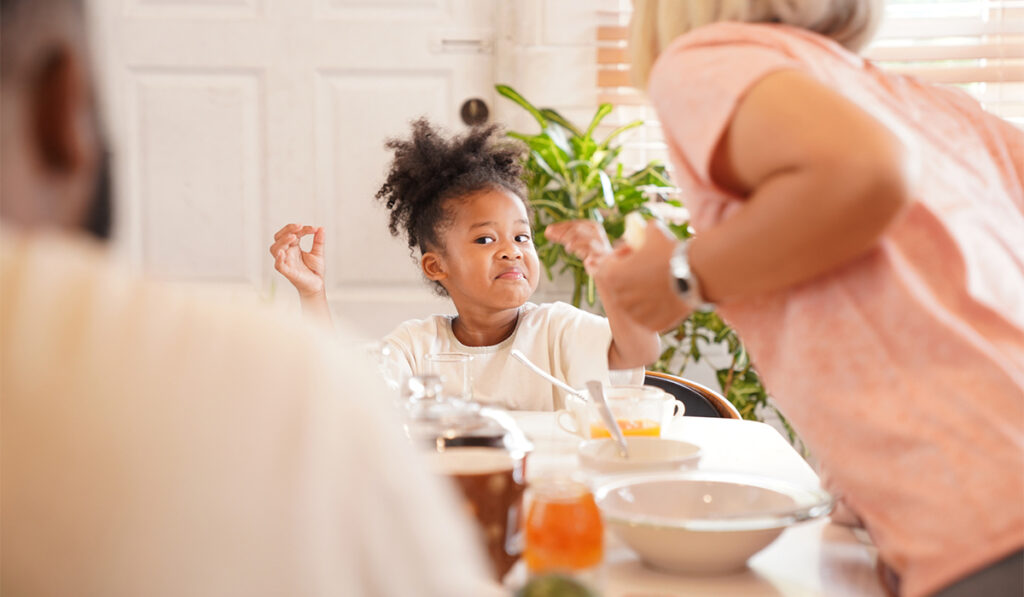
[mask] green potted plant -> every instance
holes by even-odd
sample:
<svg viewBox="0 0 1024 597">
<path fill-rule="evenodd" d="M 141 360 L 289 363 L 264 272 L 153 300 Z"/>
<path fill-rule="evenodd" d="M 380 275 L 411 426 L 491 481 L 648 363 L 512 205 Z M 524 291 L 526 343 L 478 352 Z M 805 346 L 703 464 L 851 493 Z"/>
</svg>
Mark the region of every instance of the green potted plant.
<svg viewBox="0 0 1024 597">
<path fill-rule="evenodd" d="M 496 85 L 498 93 L 527 111 L 539 123 L 540 131 L 534 134 L 511 132 L 506 134 L 525 143 L 530 151 L 524 165 L 529 201 L 534 211 L 534 229 L 539 232 L 551 223 L 574 219 L 592 219 L 602 223 L 610 240 L 614 241 L 623 235 L 626 214 L 639 210 L 647 218 L 660 218 L 658 207 L 682 208 L 681 202 L 672 198 L 674 191 L 663 164 L 654 161 L 629 173 L 618 159 L 623 147 L 616 143 L 622 133 L 643 124 L 639 119 L 617 128 L 600 140 L 595 136 L 598 126 L 613 109 L 612 104 L 601 104 L 586 128 L 579 127 L 554 110 L 537 108 L 508 85 Z M 746 419 L 761 420 L 764 413 L 772 411 L 778 414 L 792 441 L 796 440 L 793 430 L 771 402 L 737 334 L 714 312 L 699 312 L 693 314 L 672 331 L 662 334 L 664 351 L 651 369 L 683 376 L 687 367 L 706 359 L 709 352 L 724 353 L 730 362 L 714 367 L 721 390 Z M 573 284 L 572 304 L 578 307 L 585 301 L 592 307 L 597 301 L 595 286 L 579 259 L 565 251 L 562 246 L 546 240 L 543 234 L 536 234 L 535 240 L 539 257 L 550 280 L 556 272 L 570 274 Z M 687 221 L 662 221 L 682 240 L 692 235 Z"/>
</svg>

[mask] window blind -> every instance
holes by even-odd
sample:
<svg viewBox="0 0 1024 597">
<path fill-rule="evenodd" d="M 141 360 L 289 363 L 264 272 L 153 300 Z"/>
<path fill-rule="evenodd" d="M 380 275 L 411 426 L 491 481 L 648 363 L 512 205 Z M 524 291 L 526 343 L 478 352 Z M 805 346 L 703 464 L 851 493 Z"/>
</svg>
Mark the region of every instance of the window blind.
<svg viewBox="0 0 1024 597">
<path fill-rule="evenodd" d="M 631 0 L 597 0 L 597 91 L 596 95 L 597 103 L 610 103 L 617 106 L 601 127 L 610 130 L 636 120 L 642 120 L 645 124 L 631 131 L 624 137 L 623 150 L 620 159 L 626 167 L 638 168 L 652 160 L 667 162 L 666 148 L 660 126 L 654 111 L 647 102 L 645 96 L 632 86 L 627 42 L 628 36 L 628 24 L 631 11 Z"/>
<path fill-rule="evenodd" d="M 885 18 L 875 39 L 863 54 L 889 71 L 914 76 L 929 82 L 959 86 L 979 100 L 986 109 L 1024 127 L 1024 0 L 888 0 Z M 618 115 L 610 125 L 641 118 L 647 122 L 628 143 L 624 155 L 638 162 L 664 157 L 664 146 L 653 111 L 646 106 L 643 95 L 631 87 L 627 46 L 629 13 L 631 4 L 629 0 L 600 0 L 597 10 L 598 20 L 596 47 L 598 103 L 609 102 L 616 105 Z"/>
<path fill-rule="evenodd" d="M 979 100 L 988 110 L 1020 125 L 1024 125 L 1024 0 L 888 0 L 886 17 L 874 41 L 864 54 L 889 71 L 911 75 L 929 82 L 959 86 Z"/>
</svg>

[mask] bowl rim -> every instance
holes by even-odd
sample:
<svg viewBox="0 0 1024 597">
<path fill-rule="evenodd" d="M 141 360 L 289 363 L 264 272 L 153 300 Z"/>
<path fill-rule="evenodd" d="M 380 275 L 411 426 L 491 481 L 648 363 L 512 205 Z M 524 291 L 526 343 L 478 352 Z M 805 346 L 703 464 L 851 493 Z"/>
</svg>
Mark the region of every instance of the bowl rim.
<svg viewBox="0 0 1024 597">
<path fill-rule="evenodd" d="M 641 473 L 621 476 L 601 484 L 594 491 L 595 501 L 605 521 L 636 527 L 671 530 L 684 530 L 709 532 L 766 530 L 780 528 L 822 517 L 831 512 L 836 500 L 822 488 L 810 488 L 786 480 L 754 474 L 728 471 L 691 470 L 683 471 Z M 605 504 L 606 499 L 613 491 L 626 487 L 654 482 L 675 480 L 720 482 L 753 486 L 783 494 L 795 500 L 796 504 L 791 507 L 750 515 L 730 515 L 695 518 L 675 518 L 618 512 Z"/>
</svg>

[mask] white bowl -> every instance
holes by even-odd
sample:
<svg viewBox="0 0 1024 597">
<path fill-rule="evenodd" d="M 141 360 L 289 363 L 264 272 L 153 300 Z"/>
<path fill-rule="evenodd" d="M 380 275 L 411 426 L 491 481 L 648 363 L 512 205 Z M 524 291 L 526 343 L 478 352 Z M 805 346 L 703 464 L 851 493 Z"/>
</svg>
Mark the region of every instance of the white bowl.
<svg viewBox="0 0 1024 597">
<path fill-rule="evenodd" d="M 633 472 L 646 472 L 672 470 L 687 466 L 694 466 L 700 458 L 700 447 L 688 442 L 655 437 L 626 436 L 629 458 L 624 458 L 619 454 L 616 442 L 611 439 L 595 439 L 582 442 L 578 449 L 578 459 L 583 468 L 599 474 L 611 474 Z"/>
<path fill-rule="evenodd" d="M 742 474 L 708 471 L 647 474 L 620 478 L 598 487 L 595 496 L 606 525 L 649 566 L 674 572 L 702 574 L 722 574 L 744 568 L 748 559 L 776 539 L 788 525 L 827 515 L 833 506 L 832 498 L 821 489 L 807 489 L 784 481 Z"/>
</svg>

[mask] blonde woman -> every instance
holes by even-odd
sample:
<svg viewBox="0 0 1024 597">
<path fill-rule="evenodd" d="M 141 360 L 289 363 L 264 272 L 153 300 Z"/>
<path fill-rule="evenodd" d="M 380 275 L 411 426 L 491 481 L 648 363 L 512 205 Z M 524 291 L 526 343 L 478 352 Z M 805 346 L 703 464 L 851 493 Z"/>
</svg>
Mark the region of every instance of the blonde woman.
<svg viewBox="0 0 1024 597">
<path fill-rule="evenodd" d="M 604 297 L 653 329 L 664 329 L 704 304 L 714 303 L 744 338 L 770 391 L 821 462 L 828 487 L 862 520 L 878 546 L 885 585 L 899 595 L 1021 595 L 1024 576 L 1024 199 L 1024 142 L 1021 131 L 983 110 L 965 94 L 886 73 L 857 54 L 876 30 L 883 6 L 874 0 L 636 0 L 632 28 L 633 67 L 656 109 L 666 137 L 675 176 L 693 216 L 696 238 L 685 247 L 652 225 L 641 249 L 620 248 L 601 263 L 597 276 L 606 291 Z"/>
</svg>

